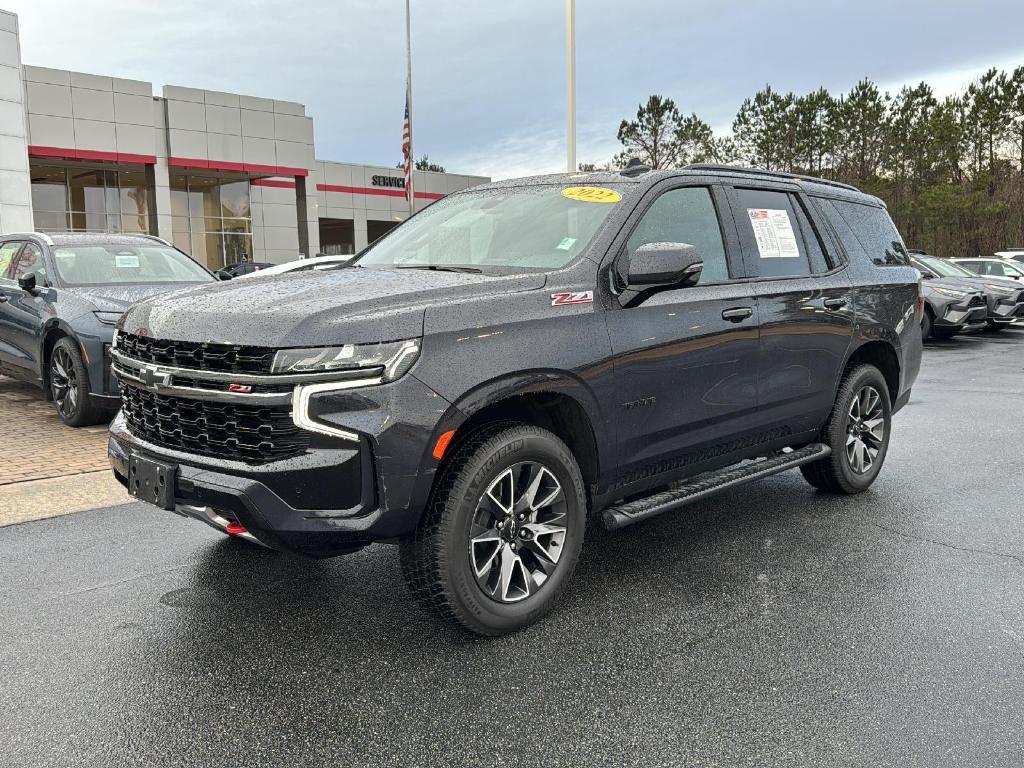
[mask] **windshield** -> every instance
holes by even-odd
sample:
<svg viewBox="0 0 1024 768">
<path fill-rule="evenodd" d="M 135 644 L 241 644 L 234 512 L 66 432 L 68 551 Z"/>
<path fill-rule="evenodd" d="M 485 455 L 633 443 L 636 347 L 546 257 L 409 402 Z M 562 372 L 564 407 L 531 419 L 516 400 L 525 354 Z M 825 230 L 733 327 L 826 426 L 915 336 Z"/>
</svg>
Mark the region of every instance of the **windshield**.
<svg viewBox="0 0 1024 768">
<path fill-rule="evenodd" d="M 948 277 L 967 277 L 976 278 L 978 275 L 955 263 L 932 256 L 917 256 L 918 260 L 924 265 L 932 271 L 941 276 Z"/>
<path fill-rule="evenodd" d="M 363 267 L 439 269 L 505 274 L 526 271 L 546 271 L 566 266 L 582 253 L 608 215 L 621 199 L 621 186 L 589 187 L 569 187 L 545 185 L 484 190 L 457 194 L 439 201 L 394 230 L 355 260 Z"/>
<path fill-rule="evenodd" d="M 88 244 L 90 245 L 60 246 L 53 249 L 57 271 L 63 283 L 72 286 L 129 284 L 211 282 L 216 279 L 198 264 L 184 254 L 170 246 L 152 245 Z"/>
</svg>

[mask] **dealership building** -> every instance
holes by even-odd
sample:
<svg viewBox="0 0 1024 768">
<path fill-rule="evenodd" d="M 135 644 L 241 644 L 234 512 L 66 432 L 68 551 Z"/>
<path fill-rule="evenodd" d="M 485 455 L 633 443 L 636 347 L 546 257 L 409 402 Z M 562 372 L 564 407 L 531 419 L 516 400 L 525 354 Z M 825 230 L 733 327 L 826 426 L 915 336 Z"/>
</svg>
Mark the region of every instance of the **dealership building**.
<svg viewBox="0 0 1024 768">
<path fill-rule="evenodd" d="M 143 232 L 161 236 L 213 269 L 246 259 L 279 263 L 305 255 L 355 253 L 410 215 L 401 169 L 316 159 L 313 120 L 298 102 L 167 85 L 155 96 L 152 83 L 22 64 L 16 15 L 0 10 L 0 233 L 27 231 Z M 416 211 L 451 192 L 488 181 L 486 177 L 415 171 L 413 181 Z M 395 121 L 395 143 L 398 156 L 401 125 Z"/>
</svg>

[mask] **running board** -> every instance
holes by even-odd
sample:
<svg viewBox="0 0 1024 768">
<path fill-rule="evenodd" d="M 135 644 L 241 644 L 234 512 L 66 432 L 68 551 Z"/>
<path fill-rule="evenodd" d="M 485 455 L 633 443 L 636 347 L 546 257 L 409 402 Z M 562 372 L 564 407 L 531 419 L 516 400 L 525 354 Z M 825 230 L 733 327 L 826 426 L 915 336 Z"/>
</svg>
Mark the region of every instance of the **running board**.
<svg viewBox="0 0 1024 768">
<path fill-rule="evenodd" d="M 707 497 L 724 490 L 779 473 L 829 456 L 832 450 L 823 443 L 814 443 L 796 450 L 780 452 L 769 457 L 744 464 L 701 474 L 679 484 L 670 490 L 657 493 L 650 496 L 610 507 L 604 510 L 602 517 L 605 528 L 612 530 L 622 528 Z"/>
</svg>

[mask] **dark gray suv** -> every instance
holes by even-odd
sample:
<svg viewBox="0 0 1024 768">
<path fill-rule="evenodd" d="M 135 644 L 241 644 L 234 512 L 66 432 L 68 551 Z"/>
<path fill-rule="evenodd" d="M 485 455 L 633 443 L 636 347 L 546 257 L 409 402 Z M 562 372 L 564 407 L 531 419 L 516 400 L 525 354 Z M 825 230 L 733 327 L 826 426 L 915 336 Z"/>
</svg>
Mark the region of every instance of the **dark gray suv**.
<svg viewBox="0 0 1024 768">
<path fill-rule="evenodd" d="M 216 279 L 196 262 L 166 242 L 152 236 L 73 233 L 59 234 L 25 233 L 0 236 L 0 372 L 39 385 L 55 405 L 61 420 L 74 427 L 106 421 L 120 406 L 120 389 L 110 370 L 109 350 L 116 324 L 127 307 L 137 301 L 186 286 L 212 282 Z"/>
<path fill-rule="evenodd" d="M 814 487 L 840 495 L 862 492 L 875 480 L 887 454 L 892 415 L 907 403 L 921 359 L 921 281 L 882 202 L 850 187 L 803 177 L 710 166 L 655 172 L 633 164 L 622 171 L 537 177 L 484 185 L 440 200 L 389 233 L 340 269 L 218 284 L 144 302 L 126 312 L 112 356 L 124 393 L 124 409 L 111 425 L 109 451 L 115 475 L 140 499 L 266 545 L 319 557 L 351 552 L 374 542 L 399 542 L 404 576 L 416 598 L 476 632 L 500 635 L 542 617 L 566 586 L 579 557 L 588 516 L 612 529 L 626 526 L 735 485 L 798 466 Z"/>
</svg>

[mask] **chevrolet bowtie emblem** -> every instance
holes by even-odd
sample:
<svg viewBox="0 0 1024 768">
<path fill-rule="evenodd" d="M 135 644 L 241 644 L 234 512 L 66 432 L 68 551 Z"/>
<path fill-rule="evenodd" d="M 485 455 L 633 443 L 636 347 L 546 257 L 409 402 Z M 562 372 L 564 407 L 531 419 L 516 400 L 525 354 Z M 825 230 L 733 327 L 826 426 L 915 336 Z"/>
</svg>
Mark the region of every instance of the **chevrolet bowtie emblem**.
<svg viewBox="0 0 1024 768">
<path fill-rule="evenodd" d="M 141 382 L 148 386 L 169 385 L 171 380 L 170 374 L 161 371 L 158 367 L 147 365 L 138 370 L 138 376 Z"/>
</svg>

